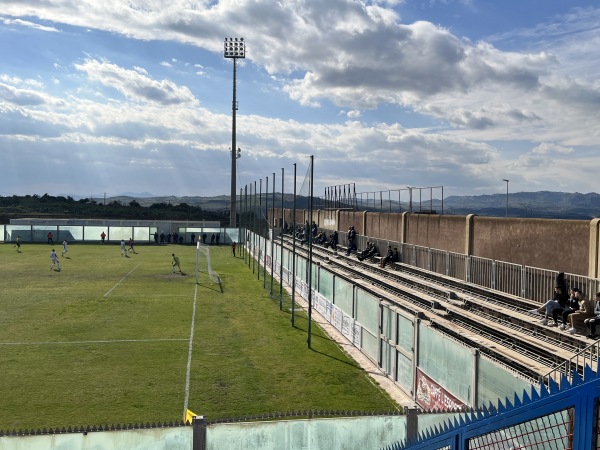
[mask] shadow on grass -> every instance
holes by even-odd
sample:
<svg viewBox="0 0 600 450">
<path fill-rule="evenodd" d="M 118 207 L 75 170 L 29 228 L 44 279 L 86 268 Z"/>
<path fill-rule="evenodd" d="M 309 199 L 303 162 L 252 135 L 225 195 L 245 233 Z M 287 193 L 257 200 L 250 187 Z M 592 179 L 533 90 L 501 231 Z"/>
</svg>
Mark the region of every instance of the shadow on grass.
<svg viewBox="0 0 600 450">
<path fill-rule="evenodd" d="M 361 369 L 361 367 L 356 363 L 350 362 L 346 360 L 343 360 L 334 356 L 333 355 L 322 352 L 311 347 L 310 350 L 315 353 L 319 354 L 347 365 L 354 368 Z M 318 336 L 312 336 L 315 337 L 320 337 Z"/>
<path fill-rule="evenodd" d="M 220 293 L 221 291 L 218 284 L 212 284 L 208 285 L 199 283 L 197 283 L 197 286 L 200 288 L 204 288 L 204 289 L 213 291 L 218 292 Z"/>
</svg>

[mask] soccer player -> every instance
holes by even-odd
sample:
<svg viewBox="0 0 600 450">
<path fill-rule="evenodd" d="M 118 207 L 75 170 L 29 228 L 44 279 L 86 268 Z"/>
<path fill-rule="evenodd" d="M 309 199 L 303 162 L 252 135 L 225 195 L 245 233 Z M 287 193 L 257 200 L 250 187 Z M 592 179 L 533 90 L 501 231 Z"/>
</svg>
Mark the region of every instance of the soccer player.
<svg viewBox="0 0 600 450">
<path fill-rule="evenodd" d="M 20 236 L 17 236 L 15 246 L 13 246 L 17 248 L 17 252 L 19 253 L 21 252 L 20 249 L 21 244 L 20 241 Z"/>
<path fill-rule="evenodd" d="M 175 273 L 175 267 L 177 267 L 179 271 L 179 273 L 182 273 L 180 266 L 180 261 L 178 257 L 173 253 L 172 256 L 172 273 Z"/>
<path fill-rule="evenodd" d="M 100 236 L 101 238 L 101 243 L 104 244 L 105 242 L 106 235 L 104 231 L 103 231 Z"/>
<path fill-rule="evenodd" d="M 134 241 L 131 237 L 128 242 L 128 247 L 129 247 L 128 251 L 134 253 L 134 254 L 136 253 L 134 249 Z"/>
<path fill-rule="evenodd" d="M 66 238 L 62 243 L 63 248 L 61 254 L 61 256 L 65 257 L 64 256 L 68 251 L 68 244 Z"/>
<path fill-rule="evenodd" d="M 124 239 L 122 239 L 121 242 L 120 246 L 121 250 L 121 256 L 127 256 L 126 253 L 126 245 Z"/>
<path fill-rule="evenodd" d="M 57 255 L 55 251 L 55 249 L 52 249 L 50 256 L 52 263 L 52 264 L 50 267 L 51 270 L 54 269 L 54 265 L 57 264 L 58 266 L 58 270 L 60 273 L 61 269 L 61 266 Z"/>
</svg>

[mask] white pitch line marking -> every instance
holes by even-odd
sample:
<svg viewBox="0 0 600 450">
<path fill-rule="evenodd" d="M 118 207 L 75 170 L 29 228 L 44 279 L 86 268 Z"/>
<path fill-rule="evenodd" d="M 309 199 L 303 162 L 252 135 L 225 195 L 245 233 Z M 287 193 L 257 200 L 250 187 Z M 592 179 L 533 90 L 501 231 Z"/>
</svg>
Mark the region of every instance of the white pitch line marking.
<svg viewBox="0 0 600 450">
<path fill-rule="evenodd" d="M 105 292 L 104 297 L 106 297 L 122 282 L 142 263 L 139 263 L 129 272 L 117 283 L 106 293 Z"/>
<path fill-rule="evenodd" d="M 197 298 L 198 286 L 196 283 L 194 294 L 193 308 L 190 334 L 187 366 L 186 375 L 185 394 L 183 410 L 183 415 L 184 419 L 188 408 L 189 400 L 190 377 L 191 373 L 191 366 L 192 352 L 194 332 L 195 320 Z"/>
<path fill-rule="evenodd" d="M 109 340 L 102 340 L 80 341 L 54 341 L 20 342 L 0 342 L 0 346 L 10 346 L 33 345 L 50 345 L 73 344 L 90 344 L 113 343 L 142 343 L 159 342 L 182 341 L 187 341 L 187 338 L 182 339 L 174 338 L 167 338 L 163 339 L 131 339 Z"/>
</svg>

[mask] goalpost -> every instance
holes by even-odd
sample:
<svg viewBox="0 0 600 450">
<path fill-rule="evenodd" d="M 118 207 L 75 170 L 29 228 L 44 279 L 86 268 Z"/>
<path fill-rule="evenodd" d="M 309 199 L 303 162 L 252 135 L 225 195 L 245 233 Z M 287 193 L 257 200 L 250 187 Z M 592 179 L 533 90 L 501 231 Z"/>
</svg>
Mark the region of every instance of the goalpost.
<svg viewBox="0 0 600 450">
<path fill-rule="evenodd" d="M 199 281 L 199 277 L 201 272 L 207 273 L 212 283 L 218 283 L 220 288 L 221 292 L 223 292 L 222 282 L 220 277 L 217 272 L 213 271 L 211 266 L 210 253 L 210 247 L 199 242 L 198 241 L 196 252 L 196 285 Z"/>
</svg>

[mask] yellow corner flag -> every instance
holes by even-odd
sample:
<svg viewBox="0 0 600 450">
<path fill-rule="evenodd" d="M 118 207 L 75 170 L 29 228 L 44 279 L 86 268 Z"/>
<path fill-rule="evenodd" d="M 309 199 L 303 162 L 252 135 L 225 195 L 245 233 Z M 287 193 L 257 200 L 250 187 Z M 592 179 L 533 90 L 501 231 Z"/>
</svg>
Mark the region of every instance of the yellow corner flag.
<svg viewBox="0 0 600 450">
<path fill-rule="evenodd" d="M 197 416 L 197 414 L 188 409 L 186 409 L 184 420 L 184 423 L 190 423 L 190 425 L 193 421 L 193 418 Z"/>
</svg>

